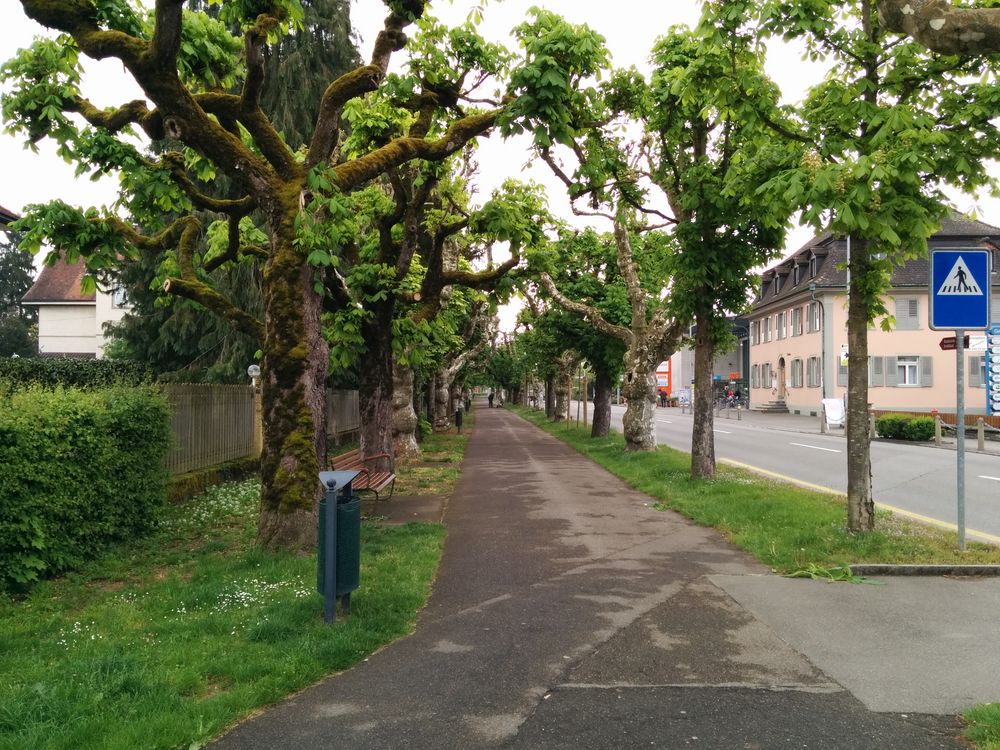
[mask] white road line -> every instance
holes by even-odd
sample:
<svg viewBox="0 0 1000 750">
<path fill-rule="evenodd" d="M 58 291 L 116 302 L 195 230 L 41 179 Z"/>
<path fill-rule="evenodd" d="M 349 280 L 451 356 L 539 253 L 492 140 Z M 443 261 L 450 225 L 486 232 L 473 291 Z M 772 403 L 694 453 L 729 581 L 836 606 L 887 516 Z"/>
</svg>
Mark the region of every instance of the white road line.
<svg viewBox="0 0 1000 750">
<path fill-rule="evenodd" d="M 657 421 L 663 423 L 671 424 L 673 423 L 671 420 L 661 419 L 657 419 Z"/>
<path fill-rule="evenodd" d="M 793 442 L 792 441 L 791 445 L 829 452 L 840 453 L 840 450 L 826 448 L 805 444 Z"/>
<path fill-rule="evenodd" d="M 731 433 L 733 432 L 724 430 L 718 429 L 714 429 L 713 432 L 725 434 L 733 434 Z"/>
<path fill-rule="evenodd" d="M 1000 477 L 996 477 L 985 475 L 979 475 L 978 478 L 986 479 L 996 481 L 1000 481 Z"/>
</svg>

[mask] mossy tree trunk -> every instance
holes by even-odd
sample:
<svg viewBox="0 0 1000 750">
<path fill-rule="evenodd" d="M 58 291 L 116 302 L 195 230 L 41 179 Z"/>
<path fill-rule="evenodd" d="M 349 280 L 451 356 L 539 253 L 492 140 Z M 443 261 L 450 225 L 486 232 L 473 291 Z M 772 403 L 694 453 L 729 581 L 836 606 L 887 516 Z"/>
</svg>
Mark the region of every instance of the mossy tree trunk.
<svg viewBox="0 0 1000 750">
<path fill-rule="evenodd" d="M 637 351 L 630 348 L 625 354 L 625 371 L 621 390 L 627 401 L 626 411 L 623 417 L 623 433 L 628 451 L 651 451 L 656 449 L 655 420 L 656 390 L 655 368 L 659 361 L 651 363 L 650 358 L 641 348 Z"/>
<path fill-rule="evenodd" d="M 394 467 L 393 422 L 393 387 L 392 322 L 396 306 L 391 299 L 371 306 L 371 314 L 361 326 L 362 335 L 366 343 L 366 352 L 359 362 L 359 381 L 360 447 L 365 457 L 387 454 L 368 465 L 380 471 L 392 471 Z"/>
<path fill-rule="evenodd" d="M 320 492 L 318 473 L 325 459 L 325 381 L 328 364 L 328 347 L 321 333 L 321 302 L 313 287 L 313 272 L 288 241 L 276 241 L 276 247 L 265 268 L 266 284 L 264 298 L 265 326 L 262 366 L 262 396 L 264 432 L 261 466 L 262 494 L 257 541 L 267 548 L 307 551 L 315 548 L 316 522 L 316 498 Z"/>
<path fill-rule="evenodd" d="M 555 376 L 550 374 L 545 379 L 544 397 L 545 401 L 545 414 L 548 419 L 555 419 L 556 411 Z"/>
</svg>

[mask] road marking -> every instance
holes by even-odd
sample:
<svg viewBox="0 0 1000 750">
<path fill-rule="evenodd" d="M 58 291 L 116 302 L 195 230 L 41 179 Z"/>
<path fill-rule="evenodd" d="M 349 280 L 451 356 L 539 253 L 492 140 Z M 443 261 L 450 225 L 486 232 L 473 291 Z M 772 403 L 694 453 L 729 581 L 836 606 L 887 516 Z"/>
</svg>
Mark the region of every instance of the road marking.
<svg viewBox="0 0 1000 750">
<path fill-rule="evenodd" d="M 657 419 L 657 421 L 663 423 L 671 424 L 673 423 L 671 420 L 661 419 Z"/>
<path fill-rule="evenodd" d="M 733 434 L 731 433 L 733 432 L 724 430 L 718 429 L 714 429 L 713 432 L 725 434 Z"/>
<path fill-rule="evenodd" d="M 996 477 L 985 475 L 979 475 L 978 478 L 986 479 L 996 481 L 1000 481 L 1000 477 Z"/>
<path fill-rule="evenodd" d="M 846 500 L 846 493 L 842 491 L 816 484 L 740 462 L 729 459 L 720 459 L 720 462 L 762 475 L 767 476 L 815 491 L 838 496 Z M 897 515 L 957 533 L 957 525 L 880 502 L 875 502 L 876 507 L 888 510 Z M 972 529 L 966 527 L 966 534 L 996 545 L 1000 545 L 1000 536 Z"/>
<path fill-rule="evenodd" d="M 841 451 L 834 449 L 825 448 L 801 443 L 792 442 L 791 445 L 813 449 L 823 451 L 829 452 L 840 453 Z"/>
</svg>

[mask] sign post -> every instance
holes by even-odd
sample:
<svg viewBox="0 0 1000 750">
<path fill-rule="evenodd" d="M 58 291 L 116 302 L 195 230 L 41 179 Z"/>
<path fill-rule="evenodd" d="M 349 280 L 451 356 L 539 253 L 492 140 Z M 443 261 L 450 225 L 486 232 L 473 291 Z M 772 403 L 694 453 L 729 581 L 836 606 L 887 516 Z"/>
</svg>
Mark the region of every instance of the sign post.
<svg viewBox="0 0 1000 750">
<path fill-rule="evenodd" d="M 955 330 L 954 347 L 956 354 L 957 520 L 959 550 L 965 550 L 965 406 L 964 399 L 965 377 L 964 358 L 966 329 L 982 330 L 990 327 L 990 251 L 971 249 L 935 250 L 931 252 L 930 277 L 930 328 L 934 330 Z"/>
</svg>

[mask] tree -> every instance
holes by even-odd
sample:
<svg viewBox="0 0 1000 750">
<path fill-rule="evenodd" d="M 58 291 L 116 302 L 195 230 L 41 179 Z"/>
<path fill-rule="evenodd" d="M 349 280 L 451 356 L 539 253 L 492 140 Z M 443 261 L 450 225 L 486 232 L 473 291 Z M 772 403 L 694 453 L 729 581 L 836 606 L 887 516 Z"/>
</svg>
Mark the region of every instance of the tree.
<svg viewBox="0 0 1000 750">
<path fill-rule="evenodd" d="M 19 356 L 31 356 L 37 353 L 37 314 L 34 308 L 21 307 L 21 300 L 32 285 L 34 276 L 34 264 L 32 255 L 18 248 L 19 236 L 0 227 L 0 357 Z"/>
<path fill-rule="evenodd" d="M 893 38 L 877 18 L 875 0 L 840 2 L 824 0 L 812 3 L 807 14 L 794 2 L 761 2 L 755 11 L 745 7 L 734 11 L 761 19 L 763 32 L 804 40 L 810 56 L 827 56 L 833 67 L 825 81 L 812 88 L 797 117 L 770 118 L 772 128 L 804 149 L 799 166 L 781 173 L 757 189 L 760 200 L 792 200 L 803 207 L 806 220 L 850 239 L 848 333 L 848 528 L 855 532 L 874 528 L 874 504 L 871 492 L 870 439 L 867 420 L 868 372 L 867 329 L 879 317 L 886 328 L 893 322 L 884 304 L 892 265 L 926 253 L 928 239 L 947 210 L 947 201 L 940 188 L 943 181 L 970 191 L 992 183 L 985 164 L 1000 153 L 1000 133 L 991 119 L 1000 104 L 1000 87 L 972 74 L 995 71 L 993 62 L 929 53 L 915 42 Z"/>
<path fill-rule="evenodd" d="M 64 34 L 59 40 L 38 41 L 3 67 L 14 88 L 3 107 L 8 124 L 34 141 L 49 135 L 81 169 L 121 172 L 124 204 L 144 232 L 113 214 L 75 209 L 58 202 L 30 209 L 22 224 L 30 247 L 38 247 L 44 239 L 65 250 L 71 261 L 82 254 L 95 273 L 148 253 L 167 253 L 161 270 L 165 292 L 192 299 L 261 341 L 264 436 L 259 542 L 270 548 L 309 549 L 314 546 L 314 513 L 320 493 L 317 473 L 325 453 L 324 410 L 328 349 L 322 335 L 321 315 L 326 303 L 335 308 L 345 297 L 335 266 L 339 262 L 352 192 L 413 159 L 438 162 L 493 126 L 500 111 L 464 109 L 458 104 L 465 80 L 480 82 L 498 69 L 482 70 L 483 47 L 469 43 L 460 68 L 445 80 L 429 81 L 417 74 L 399 104 L 414 114 L 408 132 L 366 152 L 347 157 L 341 148 L 344 110 L 363 95 L 396 82 L 385 75 L 392 55 L 406 44 L 405 29 L 424 14 L 423 0 L 390 0 L 385 26 L 376 39 L 370 61 L 326 85 L 307 149 L 291 150 L 262 108 L 267 45 L 301 24 L 301 8 L 295 0 L 223 3 L 217 19 L 184 10 L 179 0 L 159 0 L 148 18 L 120 0 L 21 0 L 27 16 Z M 100 59 L 117 58 L 142 88 L 147 98 L 102 111 L 81 95 L 79 53 Z M 212 286 L 211 271 L 247 256 L 259 259 L 263 268 L 263 321 L 241 309 Z M 137 127 L 154 141 L 170 140 L 184 147 L 147 159 L 120 136 Z M 229 178 L 237 197 L 217 199 L 204 190 L 217 173 Z M 203 257 L 196 251 L 203 231 L 218 241 Z M 220 219 L 207 228 L 193 210 L 209 211 Z M 227 31 L 230 24 L 243 30 L 243 43 Z M 87 125 L 81 128 L 69 114 L 80 115 Z M 239 94 L 222 93 L 239 82 Z M 471 41 L 471 30 L 455 33 Z"/>
<path fill-rule="evenodd" d="M 778 90 L 764 74 L 762 51 L 741 30 L 742 19 L 726 14 L 725 7 L 708 4 L 700 36 L 677 27 L 657 41 L 651 57 L 655 67 L 648 87 L 636 80 L 629 86 L 645 93 L 635 111 L 651 139 L 647 154 L 649 177 L 667 196 L 678 246 L 670 294 L 677 315 L 695 322 L 694 418 L 690 467 L 694 477 L 709 477 L 715 473 L 713 365 L 717 343 L 732 340 L 727 316 L 745 311 L 757 278 L 754 270 L 772 259 L 782 243 L 790 209 L 776 202 L 763 204 L 752 196 L 755 183 L 786 165 L 789 149 L 779 142 L 758 114 L 763 107 L 777 108 Z"/>
</svg>

